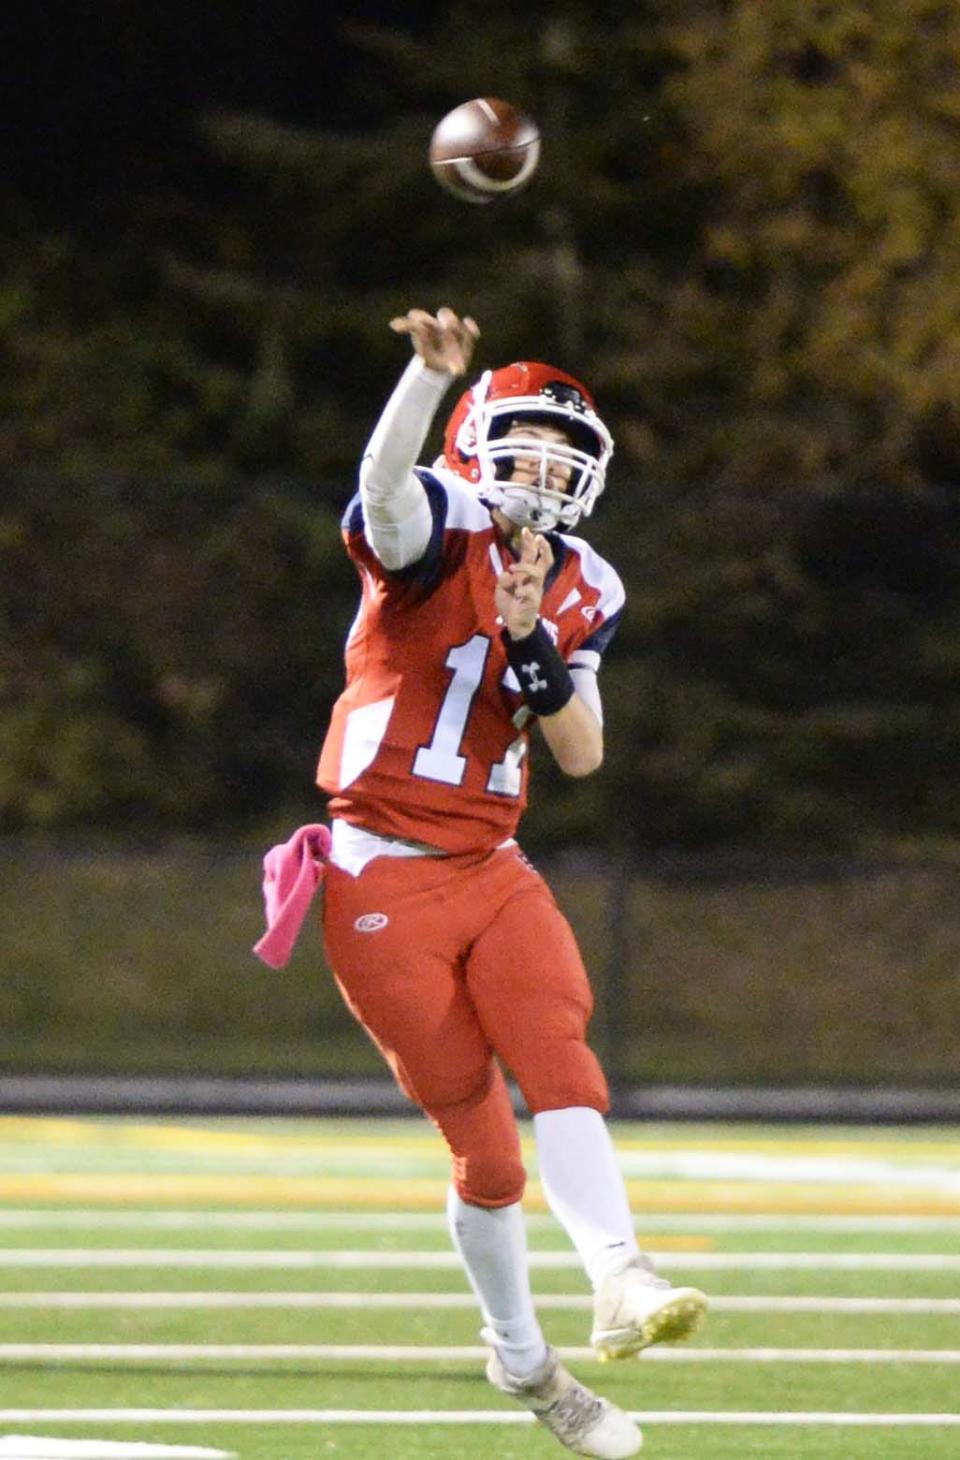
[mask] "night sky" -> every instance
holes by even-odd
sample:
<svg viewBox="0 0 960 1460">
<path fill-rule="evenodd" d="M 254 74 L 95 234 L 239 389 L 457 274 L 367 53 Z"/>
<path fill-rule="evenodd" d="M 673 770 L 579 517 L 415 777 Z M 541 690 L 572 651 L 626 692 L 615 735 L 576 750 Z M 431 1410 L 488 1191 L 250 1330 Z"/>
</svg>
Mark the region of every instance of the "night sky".
<svg viewBox="0 0 960 1460">
<path fill-rule="evenodd" d="M 333 127 L 363 126 L 371 98 L 341 30 L 346 22 L 373 22 L 422 33 L 442 6 L 429 0 L 400 5 L 364 0 L 340 6 L 282 0 L 254 6 L 238 0 L 36 0 L 3 21 L 0 37 L 8 63 L 3 87 L 5 170 L 4 191 L 8 200 L 25 202 L 36 217 L 59 226 L 92 221 L 116 197 L 149 189 L 189 187 L 198 156 L 194 117 L 205 108 L 248 109 L 290 122 Z"/>
</svg>

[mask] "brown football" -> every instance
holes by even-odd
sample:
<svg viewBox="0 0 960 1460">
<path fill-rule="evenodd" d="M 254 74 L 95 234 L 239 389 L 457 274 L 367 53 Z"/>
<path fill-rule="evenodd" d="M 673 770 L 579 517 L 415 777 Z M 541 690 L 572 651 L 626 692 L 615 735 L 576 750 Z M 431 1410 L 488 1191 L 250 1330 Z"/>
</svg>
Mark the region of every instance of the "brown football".
<svg viewBox="0 0 960 1460">
<path fill-rule="evenodd" d="M 524 186 L 533 176 L 539 162 L 540 136 L 536 123 L 512 104 L 497 98 L 483 97 L 464 102 L 444 116 L 434 130 L 429 147 L 429 160 L 432 171 L 442 186 L 459 198 L 474 203 L 487 203 Z"/>
</svg>

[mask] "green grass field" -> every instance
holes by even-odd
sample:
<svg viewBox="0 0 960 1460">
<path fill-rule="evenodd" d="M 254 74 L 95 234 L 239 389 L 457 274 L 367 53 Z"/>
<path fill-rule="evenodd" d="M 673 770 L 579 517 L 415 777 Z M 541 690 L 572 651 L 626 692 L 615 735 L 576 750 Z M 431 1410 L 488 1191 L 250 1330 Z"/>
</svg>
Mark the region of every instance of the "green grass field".
<svg viewBox="0 0 960 1460">
<path fill-rule="evenodd" d="M 485 1382 L 477 1316 L 441 1221 L 447 1162 L 439 1138 L 422 1122 L 0 1118 L 0 1456 L 11 1452 L 3 1437 L 21 1435 L 210 1448 L 251 1460 L 349 1460 L 384 1455 L 396 1460 L 515 1460 L 563 1455 L 561 1447 Z M 565 1236 L 545 1210 L 526 1127 L 533 1279 L 547 1333 L 580 1377 L 640 1417 L 647 1455 L 665 1460 L 867 1460 L 955 1460 L 960 1453 L 960 1132 L 948 1129 L 623 1125 L 614 1128 L 641 1239 L 667 1276 L 704 1287 L 714 1300 L 710 1321 L 694 1343 L 606 1366 L 589 1357 L 589 1290 Z"/>
</svg>

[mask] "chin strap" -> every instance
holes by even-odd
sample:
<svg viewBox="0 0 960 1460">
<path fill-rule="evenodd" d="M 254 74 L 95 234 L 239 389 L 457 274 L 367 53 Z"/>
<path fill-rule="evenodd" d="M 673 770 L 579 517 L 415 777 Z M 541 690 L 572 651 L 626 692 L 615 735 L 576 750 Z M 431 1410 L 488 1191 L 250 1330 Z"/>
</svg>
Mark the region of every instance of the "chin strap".
<svg viewBox="0 0 960 1460">
<path fill-rule="evenodd" d="M 494 504 L 518 527 L 527 526 L 536 531 L 545 532 L 555 530 L 560 520 L 559 509 L 552 503 L 543 503 L 538 493 L 533 490 L 520 487 L 509 487 L 500 489 L 500 500 Z"/>
</svg>

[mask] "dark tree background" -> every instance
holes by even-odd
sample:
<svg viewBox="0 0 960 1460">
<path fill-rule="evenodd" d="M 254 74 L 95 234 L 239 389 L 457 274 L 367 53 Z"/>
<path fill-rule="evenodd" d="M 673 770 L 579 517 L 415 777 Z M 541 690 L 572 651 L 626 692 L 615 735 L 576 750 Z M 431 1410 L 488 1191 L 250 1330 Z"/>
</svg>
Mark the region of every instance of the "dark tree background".
<svg viewBox="0 0 960 1460">
<path fill-rule="evenodd" d="M 523 11 L 508 3 L 347 7 L 321 22 L 318 7 L 103 3 L 95 9 L 48 2 L 17 18 L 9 49 L 21 60 L 9 94 L 0 296 L 0 815 L 7 829 L 72 827 L 248 830 L 282 811 L 315 813 L 311 780 L 356 592 L 336 531 L 363 442 L 406 354 L 385 325 L 396 310 L 449 303 L 481 321 L 480 367 L 523 356 L 550 359 L 591 381 L 618 443 L 608 493 L 586 530 L 628 582 L 628 616 L 606 672 L 609 762 L 600 777 L 564 785 L 541 754 L 527 836 L 639 848 L 741 844 L 853 850 L 943 844 L 959 837 L 960 639 L 960 15 L 931 0 L 798 7 L 793 0 L 659 0 Z M 545 137 L 542 170 L 524 194 L 478 209 L 441 194 L 424 163 L 431 127 L 447 108 L 478 93 L 508 96 L 538 117 Z"/>
</svg>

